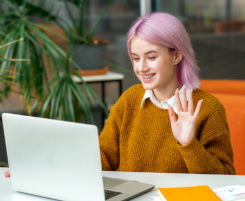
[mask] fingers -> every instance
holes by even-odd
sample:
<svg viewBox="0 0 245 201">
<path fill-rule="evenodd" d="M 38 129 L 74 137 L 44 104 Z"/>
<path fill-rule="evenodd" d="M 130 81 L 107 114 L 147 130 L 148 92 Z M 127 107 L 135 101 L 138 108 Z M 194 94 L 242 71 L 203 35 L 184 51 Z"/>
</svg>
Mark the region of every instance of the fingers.
<svg viewBox="0 0 245 201">
<path fill-rule="evenodd" d="M 168 110 L 171 123 L 172 124 L 173 124 L 177 121 L 176 118 L 175 113 L 172 107 L 170 106 L 168 106 Z"/>
<path fill-rule="evenodd" d="M 195 121 L 196 121 L 200 112 L 202 103 L 203 102 L 203 98 L 202 100 L 199 100 L 199 101 L 196 108 L 193 116 Z"/>
<path fill-rule="evenodd" d="M 186 88 L 187 87 L 183 86 L 182 93 L 182 99 L 181 100 L 182 104 L 182 108 L 184 112 L 187 112 L 188 111 L 188 107 L 186 97 Z"/>
<path fill-rule="evenodd" d="M 187 112 L 188 110 L 188 104 L 186 98 L 186 88 L 187 87 L 183 86 L 181 100 L 180 102 L 179 92 L 178 88 L 175 92 L 175 99 L 177 110 L 181 112 Z"/>
<path fill-rule="evenodd" d="M 201 108 L 201 103 L 202 105 L 203 100 L 201 100 L 199 101 L 195 110 L 195 112 L 194 113 L 193 100 L 193 90 L 190 90 L 188 96 L 188 102 L 186 99 L 186 88 L 187 87 L 183 86 L 181 100 L 180 102 L 179 92 L 178 88 L 175 92 L 175 99 L 177 110 L 180 112 L 187 112 L 196 119 L 197 119 L 198 116 Z"/>
<path fill-rule="evenodd" d="M 175 92 L 175 99 L 176 105 L 178 112 L 183 112 L 182 106 L 181 103 L 179 96 L 179 92 L 178 88 Z"/>
<path fill-rule="evenodd" d="M 188 111 L 192 116 L 193 114 L 193 98 L 192 93 L 193 95 L 193 90 L 190 90 L 188 96 Z"/>
<path fill-rule="evenodd" d="M 5 177 L 10 177 L 10 171 L 8 170 L 4 173 Z"/>
</svg>

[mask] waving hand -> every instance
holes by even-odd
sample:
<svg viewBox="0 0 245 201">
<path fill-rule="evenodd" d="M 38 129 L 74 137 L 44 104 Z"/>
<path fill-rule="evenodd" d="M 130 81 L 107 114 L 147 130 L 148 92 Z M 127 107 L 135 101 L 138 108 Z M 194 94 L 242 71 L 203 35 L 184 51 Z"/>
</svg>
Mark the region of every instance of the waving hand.
<svg viewBox="0 0 245 201">
<path fill-rule="evenodd" d="M 178 118 L 177 120 L 173 109 L 170 105 L 168 109 L 171 123 L 171 128 L 175 138 L 177 139 L 179 143 L 183 146 L 189 143 L 190 143 L 194 136 L 195 132 L 195 127 L 196 123 L 201 107 L 203 100 L 199 101 L 195 110 L 195 112 L 193 108 L 193 99 L 192 95 L 193 91 L 191 89 L 188 95 L 188 101 L 187 103 L 186 96 L 186 88 L 184 85 L 182 93 L 181 102 L 180 100 L 178 88 L 175 92 L 175 99 L 178 112 Z"/>
</svg>

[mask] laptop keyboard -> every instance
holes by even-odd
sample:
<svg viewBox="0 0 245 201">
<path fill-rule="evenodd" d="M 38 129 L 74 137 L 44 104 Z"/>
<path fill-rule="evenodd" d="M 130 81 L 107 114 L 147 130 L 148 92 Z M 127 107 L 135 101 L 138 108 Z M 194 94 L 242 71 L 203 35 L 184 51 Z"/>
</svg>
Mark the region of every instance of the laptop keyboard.
<svg viewBox="0 0 245 201">
<path fill-rule="evenodd" d="M 105 199 L 107 200 L 120 194 L 122 193 L 114 191 L 105 190 Z"/>
</svg>

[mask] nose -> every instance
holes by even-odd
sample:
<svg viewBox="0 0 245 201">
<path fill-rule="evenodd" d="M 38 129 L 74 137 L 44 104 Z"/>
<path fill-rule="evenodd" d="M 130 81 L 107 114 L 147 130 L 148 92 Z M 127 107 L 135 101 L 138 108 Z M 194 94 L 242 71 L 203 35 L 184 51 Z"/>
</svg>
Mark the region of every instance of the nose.
<svg viewBox="0 0 245 201">
<path fill-rule="evenodd" d="M 148 71 L 149 68 L 147 62 L 143 59 L 139 62 L 138 71 L 143 72 Z"/>
</svg>

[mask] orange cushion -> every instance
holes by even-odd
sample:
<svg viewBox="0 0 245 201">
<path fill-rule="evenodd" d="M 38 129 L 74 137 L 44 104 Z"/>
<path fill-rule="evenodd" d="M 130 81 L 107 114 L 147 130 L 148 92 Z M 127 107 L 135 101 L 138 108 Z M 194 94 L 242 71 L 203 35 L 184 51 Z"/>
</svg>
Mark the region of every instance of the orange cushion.
<svg viewBox="0 0 245 201">
<path fill-rule="evenodd" d="M 245 175 L 245 96 L 224 94 L 214 93 L 213 95 L 218 98 L 218 99 L 223 105 L 225 109 L 228 123 L 230 131 L 231 141 L 233 149 L 234 155 L 234 163 L 236 171 L 237 174 L 241 175 Z"/>
<path fill-rule="evenodd" d="M 239 95 L 245 95 L 245 81 L 243 80 L 215 80 L 203 79 L 202 81 L 201 79 L 201 84 L 200 88 L 205 91 L 209 93 L 221 93 Z"/>
</svg>

